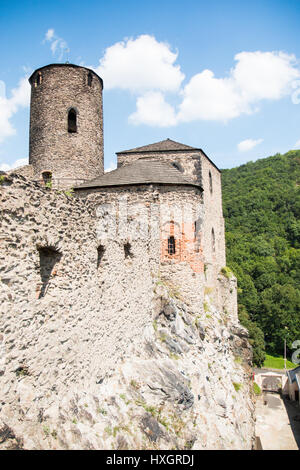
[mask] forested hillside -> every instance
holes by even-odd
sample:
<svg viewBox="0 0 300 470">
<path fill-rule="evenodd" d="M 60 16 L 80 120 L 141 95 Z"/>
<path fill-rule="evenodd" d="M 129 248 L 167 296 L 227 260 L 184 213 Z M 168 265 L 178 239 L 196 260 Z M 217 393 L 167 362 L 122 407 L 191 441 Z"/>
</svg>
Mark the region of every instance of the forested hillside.
<svg viewBox="0 0 300 470">
<path fill-rule="evenodd" d="M 291 348 L 293 341 L 300 340 L 300 175 L 300 151 L 289 151 L 284 155 L 277 154 L 271 157 L 248 163 L 239 167 L 222 171 L 224 215 L 226 226 L 227 264 L 237 276 L 239 289 L 238 297 L 240 321 L 249 328 L 254 348 L 254 361 L 259 365 L 263 362 L 264 355 L 263 330 L 266 349 L 269 353 L 282 354 L 284 340 L 286 336 L 289 353 L 294 352 Z"/>
</svg>

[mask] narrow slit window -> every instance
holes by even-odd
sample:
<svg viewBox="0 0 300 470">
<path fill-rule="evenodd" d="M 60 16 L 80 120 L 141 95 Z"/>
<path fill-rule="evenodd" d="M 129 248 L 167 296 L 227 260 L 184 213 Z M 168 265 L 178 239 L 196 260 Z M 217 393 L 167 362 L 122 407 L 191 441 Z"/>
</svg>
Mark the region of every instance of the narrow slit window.
<svg viewBox="0 0 300 470">
<path fill-rule="evenodd" d="M 170 236 L 168 239 L 168 254 L 173 255 L 176 253 L 176 242 L 174 236 Z"/>
<path fill-rule="evenodd" d="M 36 87 L 40 85 L 42 81 L 42 77 L 41 73 L 37 73 L 36 77 L 35 84 Z"/>
<path fill-rule="evenodd" d="M 212 176 L 210 170 L 209 173 L 209 186 L 211 195 L 213 193 L 213 189 Z"/>
<path fill-rule="evenodd" d="M 102 262 L 105 250 L 104 246 L 102 245 L 100 245 L 97 249 L 97 269 L 99 268 Z"/>
<path fill-rule="evenodd" d="M 77 114 L 75 110 L 73 109 L 71 109 L 68 114 L 68 132 L 71 133 L 77 133 Z"/>
<path fill-rule="evenodd" d="M 211 236 L 212 248 L 212 252 L 215 253 L 215 233 L 213 227 L 212 229 Z"/>
<path fill-rule="evenodd" d="M 91 73 L 88 73 L 88 86 L 90 86 L 91 88 L 92 84 L 93 77 Z"/>
<path fill-rule="evenodd" d="M 131 245 L 130 243 L 126 243 L 125 245 L 124 243 L 124 250 L 125 258 L 132 258 L 133 256 L 131 249 Z"/>
</svg>

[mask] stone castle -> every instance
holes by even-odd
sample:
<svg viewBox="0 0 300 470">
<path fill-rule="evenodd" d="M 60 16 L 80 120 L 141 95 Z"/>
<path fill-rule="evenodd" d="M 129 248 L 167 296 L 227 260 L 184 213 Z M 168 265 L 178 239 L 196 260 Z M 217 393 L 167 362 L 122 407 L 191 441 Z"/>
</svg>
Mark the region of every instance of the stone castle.
<svg viewBox="0 0 300 470">
<path fill-rule="evenodd" d="M 0 371 L 0 447 L 48 448 L 187 448 L 251 448 L 253 441 L 253 409 L 249 381 L 251 354 L 246 331 L 238 324 L 236 279 L 226 266 L 220 171 L 202 150 L 167 139 L 160 142 L 117 153 L 118 163 L 116 170 L 104 174 L 102 79 L 90 69 L 70 64 L 51 64 L 35 71 L 30 77 L 31 95 L 29 164 L 1 176 L 2 228 L 1 288 Z M 180 427 L 172 410 L 182 415 Z M 171 425 L 163 427 L 163 413 Z M 130 410 L 129 403 L 135 403 L 135 410 Z"/>
</svg>

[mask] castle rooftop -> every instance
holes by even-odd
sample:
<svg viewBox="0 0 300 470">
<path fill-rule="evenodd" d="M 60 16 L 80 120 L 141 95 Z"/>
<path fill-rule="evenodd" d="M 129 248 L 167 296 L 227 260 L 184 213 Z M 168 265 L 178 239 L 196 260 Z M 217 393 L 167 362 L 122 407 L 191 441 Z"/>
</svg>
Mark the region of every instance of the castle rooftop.
<svg viewBox="0 0 300 470">
<path fill-rule="evenodd" d="M 201 148 L 198 148 L 177 142 L 168 138 L 164 140 L 151 144 L 122 151 L 115 153 L 118 155 L 126 154 L 143 153 L 147 154 L 152 152 L 159 153 L 159 152 L 164 153 L 170 152 L 174 153 L 178 152 L 201 152 L 216 169 L 221 172 L 219 168 L 215 164 L 206 154 Z"/>
<path fill-rule="evenodd" d="M 196 187 L 202 190 L 201 186 L 187 177 L 184 177 L 179 170 L 175 168 L 172 164 L 152 158 L 142 158 L 128 164 L 94 179 L 86 182 L 74 188 L 76 190 L 95 187 L 101 187 L 122 186 L 148 184 L 188 185 Z"/>
<path fill-rule="evenodd" d="M 198 150 L 202 150 L 175 141 L 170 139 L 167 139 L 151 144 L 119 152 L 118 151 L 117 154 L 142 152 L 158 152 L 175 151 Z"/>
<path fill-rule="evenodd" d="M 93 70 L 89 68 L 82 66 L 70 63 L 53 63 L 41 67 L 35 70 L 31 75 L 28 80 L 31 85 L 33 78 L 36 74 L 36 73 L 49 68 L 56 67 L 66 67 L 84 69 L 94 74 L 99 80 L 103 89 L 103 81 L 101 77 Z"/>
</svg>

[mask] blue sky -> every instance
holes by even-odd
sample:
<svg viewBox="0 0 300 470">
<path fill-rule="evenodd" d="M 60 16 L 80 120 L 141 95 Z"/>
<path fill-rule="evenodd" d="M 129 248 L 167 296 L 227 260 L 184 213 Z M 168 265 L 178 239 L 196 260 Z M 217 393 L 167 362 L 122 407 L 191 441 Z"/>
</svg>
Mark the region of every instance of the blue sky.
<svg viewBox="0 0 300 470">
<path fill-rule="evenodd" d="M 300 42 L 299 37 L 300 1 L 202 1 L 152 0 L 144 2 L 134 0 L 120 1 L 99 1 L 91 0 L 13 1 L 0 0 L 1 63 L 0 68 L 0 168 L 4 169 L 28 158 L 29 96 L 26 78 L 35 69 L 48 63 L 68 61 L 94 68 L 104 78 L 104 122 L 105 164 L 108 169 L 115 164 L 115 152 L 169 138 L 203 149 L 220 168 L 228 168 L 253 160 L 300 147 Z"/>
</svg>

